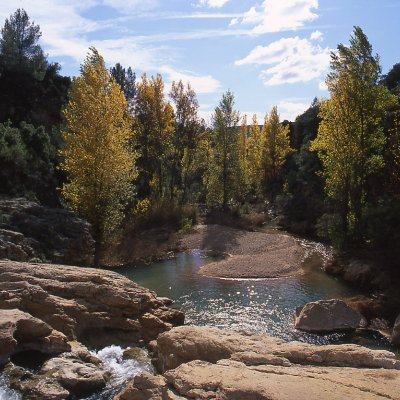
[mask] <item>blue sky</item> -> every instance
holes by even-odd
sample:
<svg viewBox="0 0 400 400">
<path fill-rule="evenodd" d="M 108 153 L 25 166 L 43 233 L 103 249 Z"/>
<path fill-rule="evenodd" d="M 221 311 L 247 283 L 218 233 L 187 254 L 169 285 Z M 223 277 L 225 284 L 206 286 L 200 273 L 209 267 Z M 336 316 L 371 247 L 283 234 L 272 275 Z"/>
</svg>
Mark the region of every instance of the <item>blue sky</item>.
<svg viewBox="0 0 400 400">
<path fill-rule="evenodd" d="M 0 24 L 19 7 L 24 8 L 34 22 L 41 26 L 42 34 L 41 43 L 50 60 L 61 62 L 63 75 L 77 75 L 89 47 L 95 45 L 110 66 L 119 61 L 124 67 L 131 66 L 139 77 L 145 70 L 149 74 L 162 73 L 168 89 L 172 80 L 190 81 L 198 94 L 202 115 L 207 121 L 225 90 L 230 89 L 235 93 L 237 109 L 250 117 L 256 112 L 260 120 L 276 104 L 282 119 L 292 119 L 307 108 L 315 97 L 328 97 L 323 81 L 329 68 L 330 53 L 340 43 L 347 43 L 354 25 L 361 26 L 381 59 L 383 72 L 387 72 L 393 64 L 400 62 L 400 48 L 397 42 L 400 32 L 398 17 L 400 10 L 400 0 L 197 0 L 0 0 Z"/>
</svg>

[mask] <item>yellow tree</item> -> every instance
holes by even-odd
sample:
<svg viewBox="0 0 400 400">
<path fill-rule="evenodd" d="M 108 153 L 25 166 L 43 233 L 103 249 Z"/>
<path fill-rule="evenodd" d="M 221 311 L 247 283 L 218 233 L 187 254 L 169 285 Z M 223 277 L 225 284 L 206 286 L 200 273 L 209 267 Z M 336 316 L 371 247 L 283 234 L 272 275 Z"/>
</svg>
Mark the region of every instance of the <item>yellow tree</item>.
<svg viewBox="0 0 400 400">
<path fill-rule="evenodd" d="M 62 194 L 72 208 L 85 218 L 92 224 L 94 237 L 96 241 L 96 254 L 95 261 L 98 262 L 99 250 L 100 246 L 108 239 L 118 226 L 122 219 L 124 207 L 132 194 L 131 183 L 137 174 L 134 165 L 135 155 L 130 148 L 129 143 L 131 136 L 131 121 L 127 112 L 128 104 L 120 87 L 110 76 L 102 57 L 95 48 L 90 48 L 90 52 L 81 68 L 81 76 L 73 79 L 69 95 L 69 102 L 64 112 L 67 128 L 64 134 L 65 146 L 61 152 L 62 160 L 61 169 L 67 173 L 67 181 L 62 188 Z"/>
<path fill-rule="evenodd" d="M 262 135 L 264 143 L 263 148 L 262 162 L 263 166 L 263 185 L 265 192 L 269 194 L 272 200 L 275 196 L 276 192 L 276 187 L 281 170 L 288 156 L 293 150 L 290 146 L 289 127 L 281 125 L 279 114 L 276 106 L 274 106 L 265 121 L 262 131 Z"/>
<path fill-rule="evenodd" d="M 257 116 L 255 113 L 252 118 L 252 122 L 250 128 L 250 133 L 248 141 L 248 151 L 247 158 L 248 172 L 250 184 L 252 189 L 255 193 L 259 193 L 261 188 L 263 173 L 263 147 L 264 143 L 260 127 L 258 123 Z"/>
</svg>

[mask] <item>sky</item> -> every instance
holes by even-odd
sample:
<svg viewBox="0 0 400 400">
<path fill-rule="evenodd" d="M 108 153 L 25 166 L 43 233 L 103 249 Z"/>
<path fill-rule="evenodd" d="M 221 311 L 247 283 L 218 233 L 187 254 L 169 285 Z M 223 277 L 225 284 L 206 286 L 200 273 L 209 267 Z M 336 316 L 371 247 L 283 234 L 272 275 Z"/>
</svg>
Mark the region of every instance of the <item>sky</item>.
<svg viewBox="0 0 400 400">
<path fill-rule="evenodd" d="M 361 26 L 375 50 L 380 56 L 383 74 L 388 72 L 395 63 L 400 62 L 400 48 L 397 43 L 400 32 L 398 17 L 400 10 L 400 0 L 168 0 L 0 0 L 0 25 L 18 8 L 24 8 L 32 20 L 41 27 L 42 35 L 40 42 L 50 61 L 61 63 L 63 75 L 77 76 L 90 46 L 95 46 L 103 56 L 109 68 L 119 62 L 125 67 L 131 66 L 139 78 L 144 71 L 149 75 L 161 72 L 168 92 L 173 80 L 189 81 L 198 95 L 201 116 L 208 122 L 223 93 L 229 89 L 235 94 L 235 107 L 250 120 L 253 113 L 257 114 L 260 123 L 273 106 L 277 105 L 281 118 L 291 120 L 308 108 L 314 98 L 328 97 L 324 80 L 329 69 L 330 55 L 340 42 L 347 45 L 354 26 Z"/>
</svg>

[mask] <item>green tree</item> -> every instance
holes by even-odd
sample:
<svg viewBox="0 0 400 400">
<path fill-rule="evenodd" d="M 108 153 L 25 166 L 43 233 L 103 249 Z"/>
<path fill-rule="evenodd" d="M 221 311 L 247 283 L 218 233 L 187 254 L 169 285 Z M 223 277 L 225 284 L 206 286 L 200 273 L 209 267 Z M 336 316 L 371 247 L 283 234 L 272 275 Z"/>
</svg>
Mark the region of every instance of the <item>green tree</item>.
<svg viewBox="0 0 400 400">
<path fill-rule="evenodd" d="M 174 131 L 173 108 L 165 99 L 164 90 L 164 83 L 161 75 L 153 76 L 149 80 L 145 73 L 138 84 L 135 103 L 136 129 L 136 142 L 139 155 L 138 163 L 139 171 L 138 185 L 139 193 L 141 198 L 152 196 L 159 199 L 163 197 L 167 189 L 169 189 L 169 173 L 168 162 L 171 152 L 171 139 Z"/>
<path fill-rule="evenodd" d="M 133 105 L 136 92 L 136 75 L 129 66 L 127 70 L 119 63 L 116 63 L 116 65 L 110 69 L 110 74 L 120 86 L 124 94 L 129 106 L 129 110 L 133 111 Z"/>
<path fill-rule="evenodd" d="M 263 178 L 263 188 L 266 194 L 268 194 L 273 201 L 277 193 L 277 187 L 282 168 L 288 156 L 293 150 L 290 146 L 289 127 L 281 125 L 277 107 L 273 107 L 264 124 L 261 135 L 264 142 L 262 152 Z"/>
<path fill-rule="evenodd" d="M 67 174 L 69 180 L 63 185 L 62 193 L 72 208 L 85 218 L 92 224 L 94 236 L 96 243 L 96 264 L 99 260 L 99 254 L 100 246 L 109 239 L 121 222 L 125 205 L 132 195 L 131 183 L 137 174 L 134 166 L 135 156 L 128 143 L 131 138 L 131 121 L 127 111 L 128 105 L 120 86 L 110 76 L 105 66 L 103 57 L 92 47 L 81 69 L 81 77 L 74 78 L 69 95 L 70 100 L 64 113 L 67 124 L 67 129 L 64 134 L 65 146 L 61 153 L 63 160 L 61 167 Z"/>
<path fill-rule="evenodd" d="M 237 198 L 240 173 L 239 153 L 240 131 L 238 128 L 239 116 L 239 112 L 234 110 L 234 94 L 228 90 L 222 97 L 218 107 L 216 107 L 213 117 L 214 130 L 212 136 L 212 152 L 208 176 L 208 193 L 207 197 L 210 204 L 222 206 L 223 210 L 227 210 L 229 202 Z"/>
<path fill-rule="evenodd" d="M 47 61 L 41 46 L 38 44 L 41 34 L 39 26 L 30 21 L 26 11 L 22 9 L 17 9 L 17 11 L 7 19 L 1 31 L 0 44 L 0 71 L 12 69 L 17 69 L 21 72 L 29 73 L 36 77 L 43 77 L 47 67 Z"/>
<path fill-rule="evenodd" d="M 336 210 L 340 217 L 340 229 L 344 238 L 351 235 L 360 240 L 363 211 L 368 195 L 367 184 L 368 178 L 381 169 L 384 164 L 382 149 L 385 143 L 382 121 L 385 111 L 393 102 L 393 98 L 385 87 L 378 84 L 381 71 L 378 55 L 372 55 L 372 47 L 361 28 L 355 26 L 353 34 L 350 39 L 350 46 L 339 44 L 337 53 L 331 53 L 331 71 L 326 80 L 330 95 L 330 99 L 321 104 L 320 116 L 322 121 L 319 127 L 317 138 L 312 142 L 312 150 L 317 151 L 323 165 L 323 173 L 327 195 L 334 201 Z"/>
<path fill-rule="evenodd" d="M 172 139 L 173 149 L 171 168 L 171 193 L 172 195 L 174 185 L 178 183 L 182 184 L 182 201 L 185 202 L 188 196 L 188 190 L 193 182 L 191 181 L 189 172 L 193 170 L 194 155 L 200 139 L 203 129 L 201 121 L 198 115 L 199 106 L 196 94 L 189 82 L 185 88 L 185 86 L 181 80 L 178 82 L 173 82 L 169 96 L 172 100 L 175 106 L 175 129 Z"/>
</svg>

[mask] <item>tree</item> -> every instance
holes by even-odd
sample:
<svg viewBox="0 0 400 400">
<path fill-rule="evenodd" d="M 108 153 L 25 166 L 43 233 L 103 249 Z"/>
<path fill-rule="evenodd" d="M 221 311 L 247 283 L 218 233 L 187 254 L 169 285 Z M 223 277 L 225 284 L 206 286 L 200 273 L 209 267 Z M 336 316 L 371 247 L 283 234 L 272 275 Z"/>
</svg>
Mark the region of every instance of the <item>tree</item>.
<svg viewBox="0 0 400 400">
<path fill-rule="evenodd" d="M 248 141 L 248 152 L 247 157 L 248 171 L 249 179 L 252 190 L 255 194 L 261 194 L 261 188 L 263 172 L 263 148 L 264 142 L 258 122 L 256 113 L 252 118 L 252 122 L 250 128 L 250 133 Z"/>
<path fill-rule="evenodd" d="M 65 146 L 61 153 L 63 160 L 61 167 L 68 175 L 68 182 L 63 185 L 62 194 L 69 203 L 71 207 L 88 220 L 92 225 L 94 237 L 96 241 L 96 262 L 98 262 L 100 246 L 113 234 L 121 221 L 125 204 L 132 194 L 131 182 L 137 176 L 134 164 L 136 156 L 128 144 L 131 137 L 131 121 L 127 112 L 128 104 L 120 87 L 107 71 L 102 57 L 95 48 L 91 48 L 89 53 L 84 63 L 81 67 L 81 77 L 74 78 L 69 95 L 70 100 L 64 113 L 67 124 L 67 129 L 64 134 Z"/>
<path fill-rule="evenodd" d="M 0 71 L 13 69 L 17 69 L 21 72 L 29 73 L 36 77 L 43 77 L 47 67 L 47 61 L 41 46 L 38 44 L 41 34 L 39 26 L 30 21 L 26 11 L 22 9 L 17 9 L 17 11 L 6 20 L 4 26 L 1 30 L 0 47 Z"/>
<path fill-rule="evenodd" d="M 130 111 L 133 111 L 134 100 L 136 93 L 136 75 L 129 66 L 128 69 L 123 68 L 121 64 L 117 63 L 115 66 L 110 69 L 110 74 L 120 86 L 124 94 L 129 106 Z"/>
<path fill-rule="evenodd" d="M 198 115 L 199 106 L 196 94 L 189 82 L 186 88 L 181 79 L 177 84 L 174 80 L 169 95 L 175 106 L 175 128 L 172 140 L 174 151 L 172 159 L 171 184 L 171 189 L 179 179 L 182 185 L 182 201 L 185 202 L 188 195 L 188 190 L 192 182 L 189 178 L 189 171 L 193 171 L 192 164 L 194 160 L 194 155 L 200 139 L 202 130 L 202 124 Z"/>
<path fill-rule="evenodd" d="M 321 104 L 320 116 L 322 121 L 319 127 L 317 137 L 312 144 L 312 150 L 317 151 L 323 165 L 323 175 L 325 179 L 325 186 L 328 196 L 334 201 L 336 210 L 340 217 L 340 229 L 345 240 L 349 234 L 360 240 L 363 211 L 368 195 L 367 184 L 368 178 L 381 169 L 384 165 L 382 152 L 385 142 L 385 138 L 381 122 L 387 107 L 393 102 L 393 98 L 385 87 L 378 84 L 381 71 L 378 55 L 372 55 L 372 47 L 361 28 L 355 26 L 353 34 L 350 39 L 350 47 L 339 44 L 337 53 L 331 53 L 331 71 L 328 75 L 326 81 L 330 94 L 330 99 Z"/>
<path fill-rule="evenodd" d="M 208 172 L 208 202 L 215 205 L 221 205 L 225 212 L 228 208 L 228 203 L 237 197 L 237 190 L 240 183 L 240 174 L 239 151 L 240 131 L 237 126 L 239 121 L 239 112 L 234 110 L 234 94 L 228 90 L 222 97 L 218 107 L 216 107 L 213 117 L 214 128 L 212 138 L 212 153 L 209 171 Z"/>
<path fill-rule="evenodd" d="M 164 84 L 161 75 L 153 76 L 149 80 L 145 73 L 138 84 L 135 105 L 136 127 L 136 141 L 138 153 L 140 154 L 138 161 L 139 173 L 138 185 L 139 193 L 141 197 L 153 196 L 159 199 L 163 197 L 166 188 L 169 188 L 167 163 L 171 150 L 171 138 L 174 131 L 173 108 L 165 99 L 164 92 Z"/>
<path fill-rule="evenodd" d="M 277 107 L 273 107 L 270 113 L 266 119 L 262 131 L 262 137 L 264 142 L 262 151 L 263 177 L 263 185 L 264 191 L 270 195 L 273 200 L 277 192 L 276 187 L 283 166 L 288 156 L 293 150 L 290 146 L 289 127 L 281 125 Z"/>
</svg>

